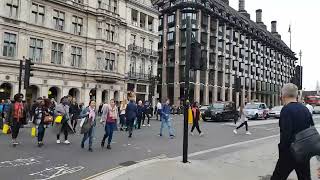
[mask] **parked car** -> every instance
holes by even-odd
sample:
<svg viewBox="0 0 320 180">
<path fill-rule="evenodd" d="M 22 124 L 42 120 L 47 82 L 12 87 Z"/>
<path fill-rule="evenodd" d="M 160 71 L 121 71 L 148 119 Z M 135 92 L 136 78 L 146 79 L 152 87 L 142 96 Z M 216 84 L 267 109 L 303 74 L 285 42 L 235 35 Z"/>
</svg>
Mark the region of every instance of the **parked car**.
<svg viewBox="0 0 320 180">
<path fill-rule="evenodd" d="M 320 114 L 320 106 L 314 106 L 314 108 L 313 113 L 316 114 Z"/>
<path fill-rule="evenodd" d="M 264 103 L 254 102 L 256 103 L 248 103 L 244 108 L 244 112 L 246 115 L 248 119 L 252 119 L 256 120 L 260 118 L 265 119 L 267 119 L 269 116 L 269 109 L 268 109 L 266 104 Z"/>
<path fill-rule="evenodd" d="M 280 113 L 283 107 L 284 106 L 276 106 L 274 107 L 270 110 L 269 115 L 270 117 L 279 118 L 280 118 Z"/>
<path fill-rule="evenodd" d="M 209 106 L 204 112 L 202 116 L 202 119 L 205 121 L 218 121 L 233 120 L 238 119 L 239 115 L 239 113 L 237 110 L 234 102 L 217 102 L 210 105 Z"/>
<path fill-rule="evenodd" d="M 209 108 L 209 105 L 203 105 L 198 109 L 200 110 L 200 114 L 203 115 L 205 111 Z"/>
</svg>

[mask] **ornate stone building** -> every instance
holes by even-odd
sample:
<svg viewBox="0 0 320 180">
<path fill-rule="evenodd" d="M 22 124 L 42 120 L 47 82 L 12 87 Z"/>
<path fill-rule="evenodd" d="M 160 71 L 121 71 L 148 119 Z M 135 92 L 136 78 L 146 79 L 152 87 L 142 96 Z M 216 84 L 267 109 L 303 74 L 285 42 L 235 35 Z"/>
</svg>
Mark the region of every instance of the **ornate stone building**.
<svg viewBox="0 0 320 180">
<path fill-rule="evenodd" d="M 129 40 L 131 33 L 135 28 L 131 21 L 131 17 L 128 12 L 132 9 L 143 10 L 145 17 L 145 28 L 136 28 L 136 31 L 147 31 L 146 41 L 150 42 L 155 35 L 157 25 L 158 13 L 152 7 L 150 2 L 145 2 L 117 0 L 1 0 L 0 5 L 0 99 L 11 97 L 18 92 L 18 86 L 19 60 L 30 57 L 35 64 L 30 88 L 23 91 L 28 99 L 34 99 L 39 96 L 45 96 L 59 100 L 62 96 L 70 94 L 80 102 L 88 103 L 90 99 L 96 99 L 98 105 L 113 98 L 118 102 L 126 97 L 127 83 L 132 81 L 128 75 L 132 51 Z M 148 51 L 145 65 L 157 70 L 156 63 L 152 63 L 151 58 L 158 58 Z M 158 41 L 154 40 L 152 49 L 156 50 Z M 146 70 L 140 71 L 143 75 L 151 72 Z M 143 84 L 148 88 L 151 82 L 147 81 Z M 156 71 L 149 75 L 156 76 Z M 152 31 L 147 30 L 152 26 Z M 140 58 L 142 52 L 138 52 Z M 148 94 L 148 90 L 143 93 Z"/>
<path fill-rule="evenodd" d="M 250 15 L 245 11 L 245 0 L 239 0 L 239 9 L 238 11 L 230 7 L 228 0 L 212 0 L 208 1 L 194 0 L 177 0 L 173 1 L 161 0 L 156 0 L 152 2 L 160 12 L 159 25 L 160 42 L 159 47 L 160 55 L 158 63 L 158 74 L 162 73 L 160 86 L 158 88 L 162 98 L 168 97 L 173 101 L 175 105 L 179 105 L 179 98 L 184 96 L 184 71 L 186 55 L 186 38 L 185 34 L 186 26 L 186 19 L 189 15 L 192 21 L 193 33 L 196 40 L 201 43 L 201 57 L 206 60 L 207 64 L 206 70 L 202 71 L 191 72 L 191 100 L 201 102 L 201 104 L 208 104 L 217 101 L 234 101 L 238 105 L 247 101 L 251 101 L 255 100 L 265 102 L 269 105 L 275 105 L 279 104 L 280 89 L 283 84 L 289 82 L 294 74 L 294 70 L 296 58 L 295 55 L 282 40 L 276 29 L 276 21 L 271 22 L 271 32 L 268 31 L 266 26 L 262 20 L 262 10 L 256 10 L 256 22 L 250 20 Z M 240 77 L 241 81 L 241 92 L 235 92 L 234 87 L 235 77 Z"/>
</svg>

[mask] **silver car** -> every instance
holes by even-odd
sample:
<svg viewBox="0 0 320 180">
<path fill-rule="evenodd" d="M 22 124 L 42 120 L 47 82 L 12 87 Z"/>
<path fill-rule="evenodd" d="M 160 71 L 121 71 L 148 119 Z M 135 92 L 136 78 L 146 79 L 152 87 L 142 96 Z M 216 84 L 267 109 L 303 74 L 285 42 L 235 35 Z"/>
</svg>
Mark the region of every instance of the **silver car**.
<svg viewBox="0 0 320 180">
<path fill-rule="evenodd" d="M 279 118 L 280 118 L 280 113 L 283 107 L 284 106 L 276 106 L 274 107 L 270 110 L 269 115 L 270 117 Z"/>
<path fill-rule="evenodd" d="M 244 108 L 244 112 L 248 119 L 255 119 L 255 120 L 260 118 L 265 119 L 267 119 L 269 115 L 269 109 L 268 109 L 266 104 L 264 103 L 248 103 Z"/>
<path fill-rule="evenodd" d="M 316 114 L 320 114 L 320 106 L 314 106 L 313 113 Z"/>
</svg>

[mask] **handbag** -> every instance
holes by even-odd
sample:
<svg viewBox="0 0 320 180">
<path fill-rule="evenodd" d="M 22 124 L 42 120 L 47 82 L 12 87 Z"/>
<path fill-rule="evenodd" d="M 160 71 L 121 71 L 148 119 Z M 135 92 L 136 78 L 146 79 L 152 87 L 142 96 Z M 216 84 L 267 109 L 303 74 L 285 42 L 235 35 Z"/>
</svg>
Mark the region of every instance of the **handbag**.
<svg viewBox="0 0 320 180">
<path fill-rule="evenodd" d="M 45 115 L 44 122 L 45 124 L 49 124 L 53 122 L 53 116 L 49 115 L 47 115 L 46 117 Z"/>
<path fill-rule="evenodd" d="M 320 137 L 319 133 L 315 127 L 313 126 L 312 126 L 296 134 L 294 142 L 291 145 L 291 151 L 294 157 L 297 162 L 302 162 L 309 161 L 313 156 L 320 155 Z"/>
<path fill-rule="evenodd" d="M 92 126 L 88 118 L 87 117 L 84 123 L 81 128 L 81 132 L 79 133 L 83 134 L 87 133 L 90 129 Z"/>
<path fill-rule="evenodd" d="M 62 122 L 62 118 L 64 118 L 60 115 L 56 117 L 54 121 L 56 123 L 60 124 Z"/>
<path fill-rule="evenodd" d="M 2 133 L 5 134 L 9 134 L 9 130 L 10 128 L 8 124 L 4 124 L 3 126 Z"/>
<path fill-rule="evenodd" d="M 36 127 L 32 127 L 31 130 L 31 135 L 32 137 L 36 137 Z"/>
</svg>

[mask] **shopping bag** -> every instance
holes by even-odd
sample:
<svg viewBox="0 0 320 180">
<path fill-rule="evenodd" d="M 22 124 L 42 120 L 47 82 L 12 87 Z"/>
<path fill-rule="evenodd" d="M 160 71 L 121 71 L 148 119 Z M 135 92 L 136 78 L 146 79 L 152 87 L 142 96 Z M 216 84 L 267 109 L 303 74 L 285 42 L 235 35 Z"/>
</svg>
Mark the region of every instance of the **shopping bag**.
<svg viewBox="0 0 320 180">
<path fill-rule="evenodd" d="M 4 124 L 3 126 L 2 133 L 4 134 L 8 134 L 10 128 L 8 124 Z"/>
<path fill-rule="evenodd" d="M 36 137 L 36 127 L 32 127 L 31 130 L 31 135 L 32 137 Z"/>
<path fill-rule="evenodd" d="M 193 119 L 192 110 L 189 106 L 188 111 L 188 122 L 189 124 L 193 124 Z"/>
<path fill-rule="evenodd" d="M 54 122 L 60 124 L 62 122 L 63 116 L 59 115 L 61 116 L 58 116 L 56 117 Z"/>
<path fill-rule="evenodd" d="M 82 127 L 86 120 L 86 116 L 85 118 L 82 118 L 80 123 L 80 127 Z"/>
</svg>

